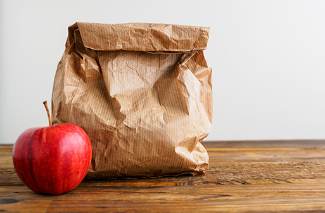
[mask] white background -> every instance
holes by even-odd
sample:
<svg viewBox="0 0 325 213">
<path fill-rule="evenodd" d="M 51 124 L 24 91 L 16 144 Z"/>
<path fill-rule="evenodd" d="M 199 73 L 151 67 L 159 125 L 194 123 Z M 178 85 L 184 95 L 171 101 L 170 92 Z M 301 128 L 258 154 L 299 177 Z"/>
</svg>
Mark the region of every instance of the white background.
<svg viewBox="0 0 325 213">
<path fill-rule="evenodd" d="M 164 23 L 203 26 L 211 27 L 210 38 L 206 55 L 213 69 L 214 103 L 214 113 L 213 124 L 210 135 L 206 140 L 284 139 L 325 139 L 325 1 L 308 0 L 304 1 L 295 0 L 217 1 L 191 0 L 135 1 L 95 1 L 28 1 L 0 0 L 0 143 L 14 143 L 21 132 L 28 128 L 36 126 L 45 126 L 49 123 L 42 101 L 51 100 L 52 86 L 56 67 L 64 51 L 68 27 L 77 21 L 82 22 L 117 23 L 140 22 Z"/>
</svg>

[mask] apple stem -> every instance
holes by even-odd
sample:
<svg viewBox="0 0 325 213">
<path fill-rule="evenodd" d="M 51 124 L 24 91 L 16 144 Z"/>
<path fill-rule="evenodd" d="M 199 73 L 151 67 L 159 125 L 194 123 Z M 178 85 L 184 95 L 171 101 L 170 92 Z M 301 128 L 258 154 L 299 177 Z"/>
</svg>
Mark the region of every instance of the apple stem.
<svg viewBox="0 0 325 213">
<path fill-rule="evenodd" d="M 47 101 L 44 101 L 43 103 L 46 109 L 48 116 L 49 122 L 49 126 L 53 126 L 52 125 L 50 114 L 47 103 Z"/>
</svg>

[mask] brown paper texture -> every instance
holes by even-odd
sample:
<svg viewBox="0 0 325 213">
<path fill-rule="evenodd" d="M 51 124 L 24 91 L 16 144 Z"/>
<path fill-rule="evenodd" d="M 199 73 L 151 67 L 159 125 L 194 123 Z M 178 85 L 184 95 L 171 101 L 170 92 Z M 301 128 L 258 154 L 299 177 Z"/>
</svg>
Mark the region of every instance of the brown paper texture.
<svg viewBox="0 0 325 213">
<path fill-rule="evenodd" d="M 82 23 L 78 22 L 69 27 L 65 51 L 58 65 L 54 81 L 52 96 L 52 116 L 53 124 L 66 123 L 73 123 L 82 127 L 88 134 L 92 144 L 93 154 L 91 166 L 87 175 L 88 178 L 107 178 L 125 176 L 145 176 L 149 177 L 190 173 L 194 174 L 203 172 L 208 169 L 209 156 L 200 142 L 209 134 L 212 120 L 212 71 L 202 51 L 206 49 L 209 35 L 209 28 L 177 25 L 141 23 L 119 24 L 106 24 Z"/>
</svg>

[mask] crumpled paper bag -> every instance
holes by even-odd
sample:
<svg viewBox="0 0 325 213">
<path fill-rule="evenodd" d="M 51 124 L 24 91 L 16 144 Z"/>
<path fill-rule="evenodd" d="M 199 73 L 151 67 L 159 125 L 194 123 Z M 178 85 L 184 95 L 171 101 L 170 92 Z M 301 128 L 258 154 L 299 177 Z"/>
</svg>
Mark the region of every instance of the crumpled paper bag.
<svg viewBox="0 0 325 213">
<path fill-rule="evenodd" d="M 68 35 L 65 51 L 58 65 L 54 81 L 52 96 L 52 116 L 53 124 L 66 123 L 73 123 L 82 127 L 87 133 L 91 141 L 93 153 L 91 165 L 87 177 L 93 179 L 118 177 L 123 176 L 146 176 L 150 177 L 188 173 L 195 174 L 202 173 L 208 169 L 209 155 L 200 142 L 209 134 L 212 120 L 212 71 L 204 55 L 203 51 L 207 45 L 209 34 L 209 28 L 166 24 L 135 23 L 123 24 L 110 24 L 82 23 L 78 22 L 68 28 Z"/>
</svg>

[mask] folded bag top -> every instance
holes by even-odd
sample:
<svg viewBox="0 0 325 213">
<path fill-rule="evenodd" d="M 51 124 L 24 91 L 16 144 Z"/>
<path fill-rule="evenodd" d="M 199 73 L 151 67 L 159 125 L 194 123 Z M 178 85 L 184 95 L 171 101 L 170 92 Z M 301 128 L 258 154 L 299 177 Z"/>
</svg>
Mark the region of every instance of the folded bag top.
<svg viewBox="0 0 325 213">
<path fill-rule="evenodd" d="M 74 30 L 78 28 L 80 32 L 84 46 L 94 50 L 117 50 L 140 51 L 144 51 L 151 52 L 156 51 L 161 52 L 165 51 L 172 52 L 186 52 L 196 50 L 202 50 L 206 49 L 209 37 L 209 27 L 201 27 L 178 25 L 164 24 L 142 23 L 116 24 L 98 24 L 78 22 L 70 28 Z"/>
<path fill-rule="evenodd" d="M 52 117 L 53 124 L 66 123 L 74 123 L 82 127 L 87 133 L 91 141 L 93 153 L 92 162 L 86 178 L 92 179 L 117 177 L 122 176 L 154 176 L 175 175 L 187 173 L 199 174 L 208 169 L 209 155 L 200 142 L 209 134 L 212 121 L 212 70 L 205 58 L 203 51 L 207 46 L 210 28 L 178 25 L 145 23 L 111 24 L 85 23 L 78 22 L 69 27 L 65 51 L 58 65 L 53 85 L 52 100 Z"/>
</svg>

